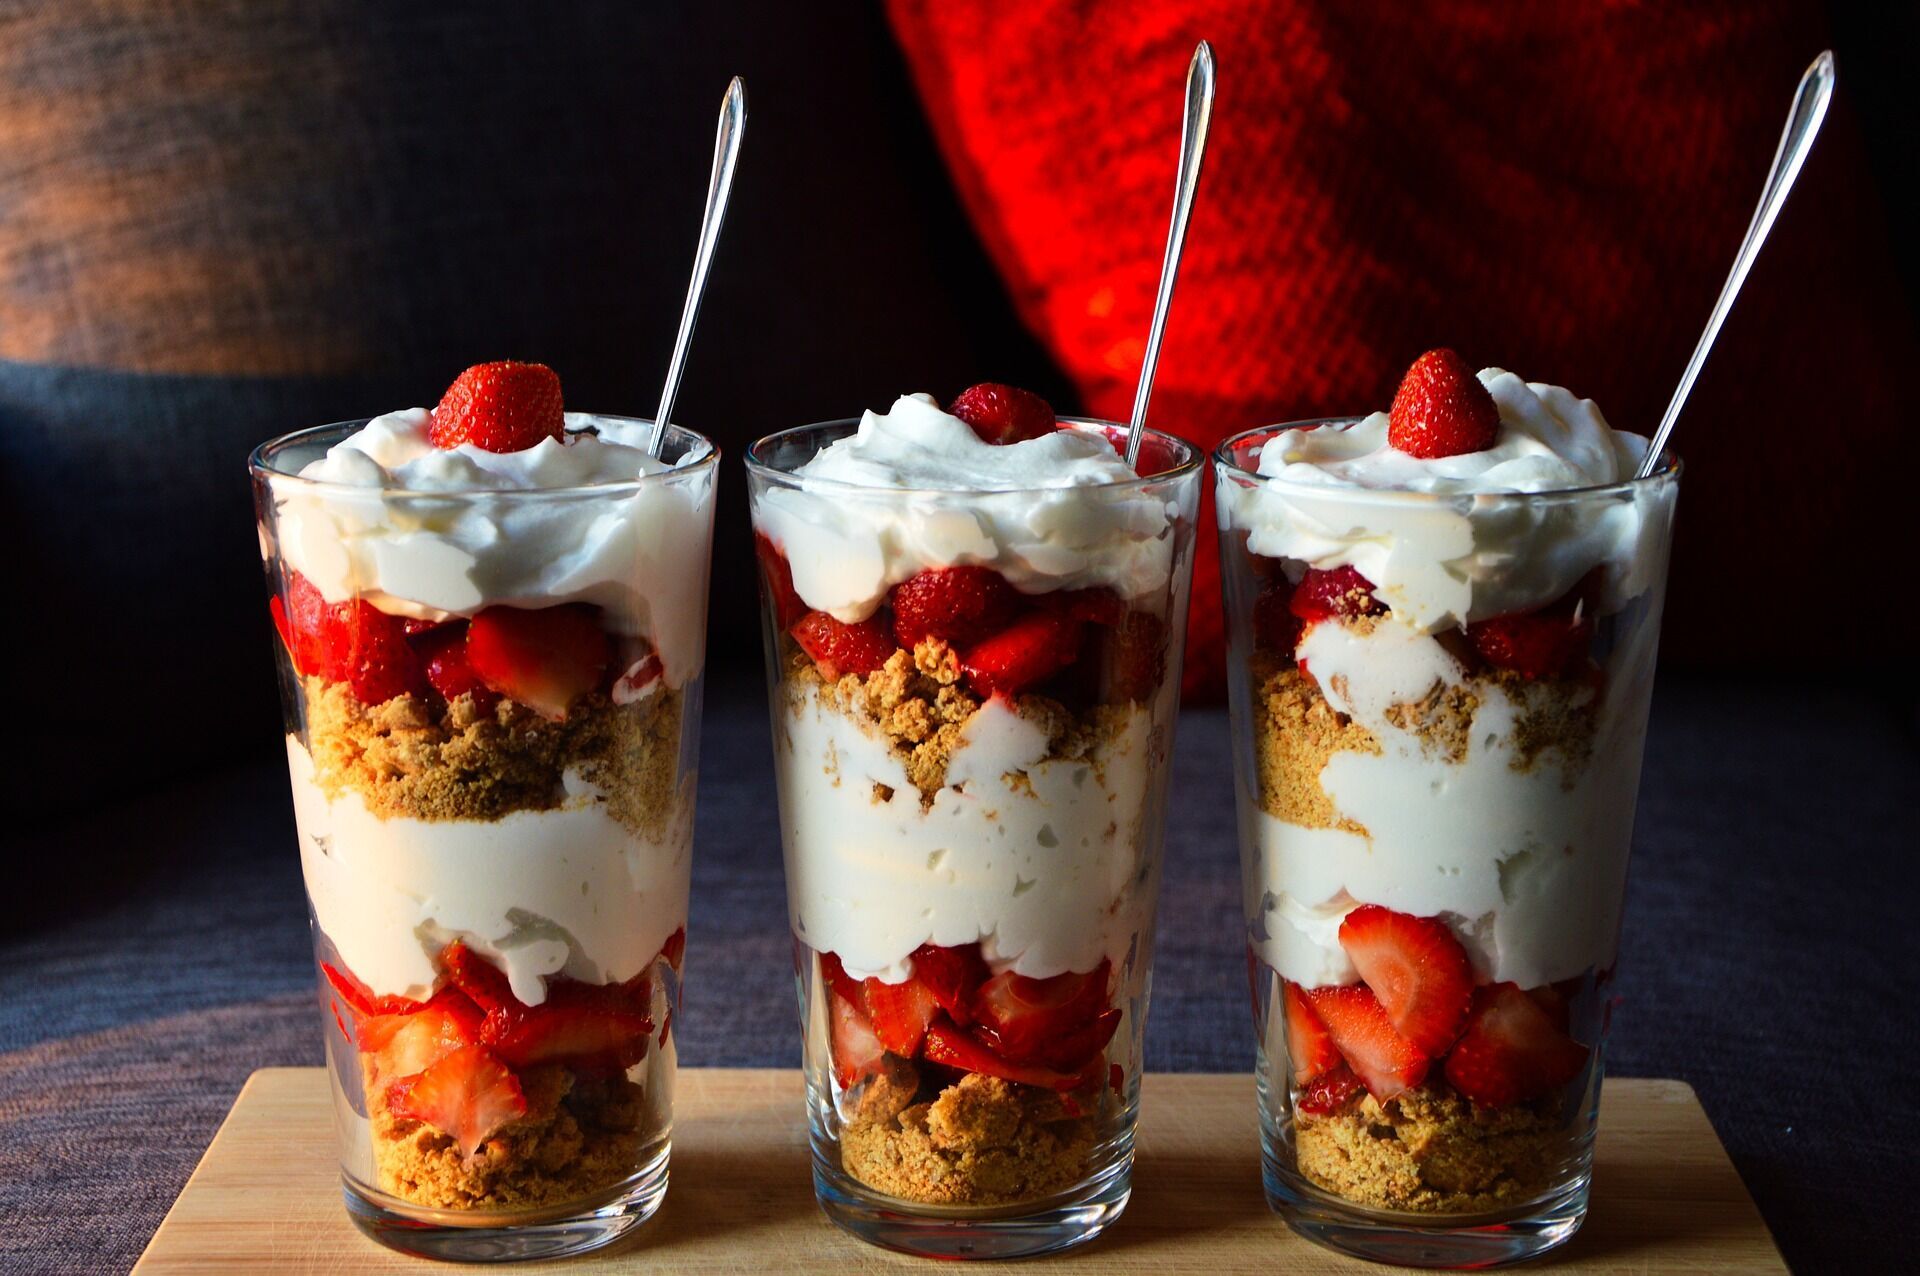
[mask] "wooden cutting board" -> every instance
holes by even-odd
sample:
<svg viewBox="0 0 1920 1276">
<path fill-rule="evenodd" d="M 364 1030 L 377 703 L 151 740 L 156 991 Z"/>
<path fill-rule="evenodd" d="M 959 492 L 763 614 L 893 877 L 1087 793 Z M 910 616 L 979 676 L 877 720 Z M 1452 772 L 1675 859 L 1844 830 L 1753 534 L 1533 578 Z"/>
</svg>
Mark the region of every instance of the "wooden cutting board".
<svg viewBox="0 0 1920 1276">
<path fill-rule="evenodd" d="M 802 1082 L 797 1070 L 690 1069 L 678 1079 L 671 1187 L 659 1215 L 613 1252 L 559 1261 L 567 1272 L 877 1271 L 932 1264 L 859 1243 L 827 1222 L 814 1205 L 803 1126 Z M 341 1201 L 327 1084 L 319 1067 L 255 1072 L 135 1269 L 135 1273 L 424 1273 L 434 1265 L 380 1248 L 351 1226 Z M 1123 1218 L 1099 1241 L 1039 1263 L 1049 1272 L 1274 1273 L 1377 1272 L 1385 1269 L 1329 1253 L 1294 1236 L 1262 1199 L 1251 1075 L 1154 1074 L 1145 1078 L 1133 1198 Z M 1581 1272 L 1785 1273 L 1787 1269 L 1691 1088 L 1679 1081 L 1619 1079 L 1605 1086 L 1591 1215 L 1572 1243 L 1527 1269 Z"/>
</svg>

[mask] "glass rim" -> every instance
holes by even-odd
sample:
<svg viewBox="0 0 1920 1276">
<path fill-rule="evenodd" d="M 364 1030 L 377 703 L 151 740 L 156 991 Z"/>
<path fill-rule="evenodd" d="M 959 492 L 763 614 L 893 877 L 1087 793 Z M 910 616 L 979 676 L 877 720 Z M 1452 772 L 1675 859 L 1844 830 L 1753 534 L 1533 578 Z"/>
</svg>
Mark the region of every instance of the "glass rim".
<svg viewBox="0 0 1920 1276">
<path fill-rule="evenodd" d="M 339 430 L 343 439 L 375 418 L 371 417 L 343 420 L 299 429 L 267 440 L 253 448 L 248 455 L 249 473 L 276 486 L 366 497 L 402 499 L 483 497 L 509 499 L 597 495 L 624 495 L 718 467 L 723 450 L 708 437 L 686 427 L 668 423 L 665 437 L 684 439 L 705 447 L 705 453 L 685 464 L 655 473 L 591 483 L 532 488 L 469 487 L 438 489 L 399 487 L 373 487 L 331 479 L 310 478 L 272 465 L 270 454 Z M 652 419 L 615 414 L 582 412 L 568 414 L 587 418 L 652 425 Z"/>
<path fill-rule="evenodd" d="M 1152 474 L 1072 486 L 1023 485 L 999 488 L 911 488 L 866 484 L 831 478 L 802 478 L 793 471 L 774 467 L 759 457 L 762 450 L 783 440 L 811 432 L 840 427 L 858 428 L 863 416 L 828 420 L 782 429 L 757 439 L 743 451 L 743 461 L 750 474 L 787 486 L 836 491 L 911 496 L 968 497 L 1046 492 L 1117 492 L 1182 479 L 1201 470 L 1208 456 L 1203 446 L 1153 427 L 1143 427 L 1143 434 L 1181 449 L 1184 454 L 1178 465 Z M 1129 425 L 1099 418 L 1060 415 L 1056 420 L 1064 426 L 1127 430 Z"/>
<path fill-rule="evenodd" d="M 1610 483 L 1535 491 L 1490 490 L 1482 491 L 1426 492 L 1392 488 L 1347 487 L 1290 480 L 1278 475 L 1265 475 L 1244 466 L 1233 454 L 1236 447 L 1259 435 L 1275 435 L 1286 430 L 1330 425 L 1349 427 L 1375 414 L 1304 419 L 1249 428 L 1227 437 L 1212 450 L 1211 459 L 1218 471 L 1297 494 L 1313 495 L 1335 500 L 1403 504 L 1433 504 L 1457 502 L 1463 499 L 1547 502 L 1565 499 L 1598 498 L 1679 480 L 1683 469 L 1682 459 L 1669 447 L 1662 452 L 1663 465 L 1644 477 L 1637 475 Z"/>
</svg>

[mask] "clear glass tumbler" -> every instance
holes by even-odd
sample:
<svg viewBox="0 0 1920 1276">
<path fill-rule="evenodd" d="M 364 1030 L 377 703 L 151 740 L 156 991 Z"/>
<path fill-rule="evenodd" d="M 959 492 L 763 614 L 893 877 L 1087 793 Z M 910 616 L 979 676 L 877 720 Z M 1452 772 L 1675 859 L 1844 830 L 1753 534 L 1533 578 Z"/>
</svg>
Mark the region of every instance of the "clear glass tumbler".
<svg viewBox="0 0 1920 1276">
<path fill-rule="evenodd" d="M 1146 439 L 1140 479 L 1093 486 L 998 491 L 906 491 L 798 478 L 792 472 L 859 423 L 845 420 L 770 435 L 749 449 L 750 498 L 760 557 L 779 800 L 801 1013 L 816 1196 L 830 1219 L 864 1240 L 939 1257 L 1012 1257 L 1056 1250 L 1094 1237 L 1118 1217 L 1128 1199 L 1165 814 L 1203 455 L 1165 434 Z M 953 588 L 972 610 L 938 637 L 913 631 L 929 590 Z M 1067 427 L 1113 437 L 1119 426 L 1082 420 Z"/>
<path fill-rule="evenodd" d="M 672 469 L 626 481 L 567 488 L 408 491 L 300 477 L 301 470 L 366 423 L 352 422 L 292 434 L 260 446 L 250 461 L 270 592 L 290 775 L 310 911 L 347 1209 L 360 1229 L 392 1248 L 449 1260 L 546 1258 L 606 1244 L 649 1218 L 666 1192 L 675 1061 L 672 1029 L 685 942 L 716 450 L 698 434 L 670 428 L 662 455 Z M 569 433 L 603 429 L 616 418 L 567 415 Z"/>
<path fill-rule="evenodd" d="M 1530 1257 L 1570 1238 L 1586 1214 L 1608 1008 L 1679 476 L 1673 460 L 1650 478 L 1574 491 L 1459 496 L 1318 486 L 1258 475 L 1259 448 L 1286 428 L 1343 429 L 1346 421 L 1263 428 L 1228 439 L 1214 455 L 1228 626 L 1233 745 L 1258 1048 L 1257 1079 L 1267 1198 L 1298 1232 L 1345 1253 L 1410 1266 L 1480 1266 Z M 1383 547 L 1401 585 L 1380 589 L 1350 563 L 1356 546 Z"/>
</svg>

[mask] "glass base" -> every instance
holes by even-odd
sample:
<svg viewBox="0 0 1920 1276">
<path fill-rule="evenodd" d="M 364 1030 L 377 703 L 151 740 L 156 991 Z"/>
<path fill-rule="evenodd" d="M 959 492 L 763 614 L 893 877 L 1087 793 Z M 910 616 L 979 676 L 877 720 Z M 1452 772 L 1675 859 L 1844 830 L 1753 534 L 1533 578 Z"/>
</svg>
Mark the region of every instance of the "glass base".
<svg viewBox="0 0 1920 1276">
<path fill-rule="evenodd" d="M 840 1228 L 869 1243 L 918 1256 L 945 1259 L 1004 1259 L 1028 1257 L 1060 1251 L 1093 1240 L 1121 1216 L 1131 1195 L 1132 1147 L 1129 1140 L 1124 1152 L 1089 1180 L 1062 1194 L 1015 1206 L 981 1209 L 922 1205 L 877 1194 L 845 1173 L 836 1161 L 816 1147 L 814 1159 L 815 1196 L 826 1216 Z"/>
<path fill-rule="evenodd" d="M 420 1208 L 367 1190 L 348 1179 L 342 1185 L 349 1217 L 362 1232 L 386 1247 L 420 1257 L 457 1262 L 505 1262 L 550 1259 L 601 1249 L 632 1233 L 658 1210 L 668 1186 L 669 1145 L 663 1144 L 639 1174 L 584 1207 L 572 1204 L 560 1210 L 491 1213 L 478 1218 L 463 1211 Z"/>
<path fill-rule="evenodd" d="M 1421 1223 L 1419 1215 L 1369 1209 L 1343 1202 L 1307 1182 L 1288 1164 L 1281 1164 L 1269 1147 L 1263 1157 L 1263 1182 L 1268 1203 L 1298 1235 L 1334 1251 L 1375 1262 L 1414 1268 L 1481 1269 L 1525 1261 L 1562 1245 L 1576 1233 L 1587 1215 L 1591 1175 L 1583 1172 L 1570 1186 L 1531 1205 L 1494 1214 Z"/>
</svg>

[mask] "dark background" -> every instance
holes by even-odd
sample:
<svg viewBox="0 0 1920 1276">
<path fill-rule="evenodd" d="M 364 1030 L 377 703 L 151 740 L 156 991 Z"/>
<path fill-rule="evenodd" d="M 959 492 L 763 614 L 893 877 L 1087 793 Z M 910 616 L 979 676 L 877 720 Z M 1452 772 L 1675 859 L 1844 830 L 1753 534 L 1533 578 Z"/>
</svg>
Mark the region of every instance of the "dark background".
<svg viewBox="0 0 1920 1276">
<path fill-rule="evenodd" d="M 758 434 L 989 378 L 1031 386 L 1068 411 L 1112 398 L 1048 354 L 974 227 L 922 101 L 941 83 L 914 75 L 880 3 L 528 6 L 122 0 L 36 5 L 0 0 L 0 513 L 11 747 L 0 786 L 0 1127 L 2 1187 L 57 1189 L 62 1208 L 0 1196 L 8 1216 L 45 1212 L 54 1241 L 114 1226 L 118 1256 L 138 1251 L 248 1067 L 316 1052 L 259 569 L 243 461 L 253 444 L 289 429 L 434 401 L 455 372 L 482 358 L 540 359 L 560 370 L 572 408 L 651 413 L 685 286 L 721 91 L 736 72 L 750 83 L 752 125 L 677 417 L 726 449 L 715 551 L 689 1062 L 783 1063 L 792 1052 L 741 453 Z M 1645 303 L 1659 366 L 1631 383 L 1608 348 L 1551 377 L 1597 397 L 1621 426 L 1657 410 L 1731 257 L 1796 74 L 1823 40 L 1837 48 L 1843 88 L 1825 136 L 1677 436 L 1690 469 L 1636 856 L 1614 1065 L 1693 1081 L 1796 1269 L 1863 1270 L 1913 1190 L 1911 951 L 1916 747 L 1905 488 L 1920 468 L 1905 385 L 1916 365 L 1912 62 L 1920 31 L 1912 6 L 1728 5 L 1807 39 L 1754 65 L 1759 144 L 1710 162 L 1731 197 L 1693 271 Z M 1150 1061 L 1157 1068 L 1245 1067 L 1223 721 L 1210 710 L 1185 723 Z M 1382 406 L 1414 346 L 1333 391 L 1264 386 L 1256 410 L 1298 416 Z M 1219 42 L 1223 95 L 1209 177 L 1231 174 L 1231 92 L 1250 72 Z M 105 1104 L 128 1124 L 117 1163 L 70 1136 Z M 1363 45 L 1409 20 L 1397 8 L 1339 5 Z M 1654 43 L 1688 11 L 1626 5 L 1606 10 Z M 1474 321 L 1475 363 L 1533 339 Z M 1195 0 L 1180 30 L 1243 16 L 1247 5 Z M 1189 265 L 1233 203 L 1203 195 Z M 157 1166 L 137 1208 L 115 1212 L 133 1162 Z M 1689 222 L 1686 208 L 1645 208 L 1648 236 Z M 1442 310 L 1424 317 L 1425 343 L 1459 340 Z M 1178 307 L 1162 382 L 1182 377 Z M 1524 119 L 1483 120 L 1495 140 L 1521 135 Z M 730 981 L 701 1000 L 702 967 Z M 1411 148 L 1433 122 L 1405 120 Z M 1112 114 L 1135 105 L 1116 81 Z"/>
</svg>

